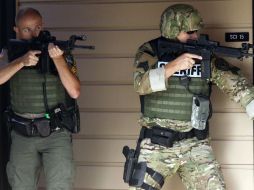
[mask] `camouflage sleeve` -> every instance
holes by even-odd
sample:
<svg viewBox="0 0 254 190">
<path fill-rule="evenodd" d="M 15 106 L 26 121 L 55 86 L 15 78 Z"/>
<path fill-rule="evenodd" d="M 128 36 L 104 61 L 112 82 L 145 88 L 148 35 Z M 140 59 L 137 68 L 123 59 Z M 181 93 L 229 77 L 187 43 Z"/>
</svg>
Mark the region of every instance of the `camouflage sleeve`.
<svg viewBox="0 0 254 190">
<path fill-rule="evenodd" d="M 71 71 L 74 75 L 78 76 L 77 70 L 77 66 L 76 61 L 71 53 L 65 53 L 64 56 L 67 63 Z"/>
<path fill-rule="evenodd" d="M 157 63 L 158 59 L 154 52 L 153 51 L 149 43 L 144 43 L 138 50 L 135 57 L 134 68 L 134 87 L 136 91 L 137 92 L 141 95 L 148 94 L 157 91 L 165 90 L 166 88 L 165 72 L 164 68 L 154 68 Z"/>
<path fill-rule="evenodd" d="M 216 84 L 225 94 L 229 95 L 230 99 L 236 102 L 241 104 L 244 108 L 254 99 L 254 90 L 253 86 L 249 84 L 246 78 L 241 74 L 240 70 L 236 67 L 231 65 L 223 59 L 221 58 L 214 58 L 212 61 L 212 82 Z"/>
</svg>

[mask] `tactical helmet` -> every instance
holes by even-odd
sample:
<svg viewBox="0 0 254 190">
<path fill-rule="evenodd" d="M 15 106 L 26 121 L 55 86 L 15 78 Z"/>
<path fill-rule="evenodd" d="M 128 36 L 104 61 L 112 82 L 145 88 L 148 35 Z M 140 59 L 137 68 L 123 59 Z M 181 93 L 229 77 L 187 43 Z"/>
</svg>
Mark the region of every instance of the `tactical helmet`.
<svg viewBox="0 0 254 190">
<path fill-rule="evenodd" d="M 203 26 L 203 21 L 198 11 L 191 6 L 192 5 L 182 4 L 176 4 L 169 7 L 162 13 L 160 26 L 161 34 L 163 37 L 170 38 L 176 38 L 181 31 L 187 32 L 188 31 L 192 31 L 201 29 Z"/>
</svg>

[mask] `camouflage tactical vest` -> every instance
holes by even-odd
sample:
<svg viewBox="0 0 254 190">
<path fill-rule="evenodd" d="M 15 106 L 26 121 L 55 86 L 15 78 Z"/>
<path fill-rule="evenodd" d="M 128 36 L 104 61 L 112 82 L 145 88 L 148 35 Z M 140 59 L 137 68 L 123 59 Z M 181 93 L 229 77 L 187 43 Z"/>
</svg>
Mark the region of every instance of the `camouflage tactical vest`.
<svg viewBox="0 0 254 190">
<path fill-rule="evenodd" d="M 22 69 L 13 76 L 10 81 L 10 86 L 11 106 L 13 111 L 19 113 L 45 113 L 46 111 L 44 103 L 43 88 L 43 83 L 45 80 L 43 75 L 38 73 L 38 71 L 34 69 Z M 65 97 L 65 90 L 58 76 L 51 74 L 46 74 L 46 90 L 48 107 L 51 108 L 55 106 L 59 103 L 64 103 L 66 98 Z"/>
</svg>

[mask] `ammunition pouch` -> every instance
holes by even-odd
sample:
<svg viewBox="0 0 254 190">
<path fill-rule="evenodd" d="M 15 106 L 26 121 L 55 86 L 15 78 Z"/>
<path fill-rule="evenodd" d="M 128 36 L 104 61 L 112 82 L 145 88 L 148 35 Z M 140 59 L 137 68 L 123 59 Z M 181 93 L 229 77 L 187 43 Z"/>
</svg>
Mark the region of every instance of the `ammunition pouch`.
<svg viewBox="0 0 254 190">
<path fill-rule="evenodd" d="M 55 129 L 51 128 L 50 124 L 50 120 L 43 118 L 29 119 L 21 117 L 17 115 L 10 110 L 9 110 L 5 112 L 6 116 L 7 123 L 10 128 L 17 132 L 17 133 L 27 137 L 37 137 L 35 136 L 45 137 L 49 136 Z"/>
<path fill-rule="evenodd" d="M 80 130 L 80 118 L 78 106 L 76 105 L 71 106 L 67 108 L 64 104 L 59 104 L 58 106 L 50 110 L 48 114 L 49 114 L 51 126 L 54 128 L 64 128 L 66 129 L 72 133 L 78 133 Z"/>
<path fill-rule="evenodd" d="M 198 95 L 194 95 L 193 98 L 192 108 L 191 123 L 193 128 L 200 130 L 204 130 L 207 124 L 207 122 L 210 116 L 210 101 L 208 97 Z"/>
</svg>

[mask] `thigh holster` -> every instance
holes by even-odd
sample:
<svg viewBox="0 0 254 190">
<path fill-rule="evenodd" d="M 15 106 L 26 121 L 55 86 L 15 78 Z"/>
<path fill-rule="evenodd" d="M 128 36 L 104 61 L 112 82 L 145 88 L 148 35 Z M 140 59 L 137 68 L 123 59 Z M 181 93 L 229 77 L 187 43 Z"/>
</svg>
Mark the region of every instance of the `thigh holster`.
<svg viewBox="0 0 254 190">
<path fill-rule="evenodd" d="M 144 182 L 145 174 L 148 173 L 154 181 L 155 181 L 162 187 L 164 183 L 164 177 L 159 173 L 155 171 L 151 168 L 147 167 L 147 163 L 145 162 L 138 162 L 139 145 L 136 150 L 132 149 L 128 149 L 130 148 L 126 146 L 123 149 L 123 153 L 126 159 L 126 161 L 124 167 L 124 174 L 123 176 L 124 182 L 128 183 L 130 186 L 139 187 L 140 187 L 146 190 L 157 190 L 157 188 L 155 188 Z"/>
<path fill-rule="evenodd" d="M 158 126 L 155 126 L 151 128 L 142 127 L 139 137 L 136 149 L 137 150 L 131 149 L 126 145 L 123 149 L 123 153 L 126 159 L 124 167 L 124 172 L 123 176 L 124 182 L 128 183 L 130 186 L 142 188 L 146 190 L 157 190 L 157 189 L 148 184 L 144 182 L 145 176 L 146 173 L 150 175 L 152 179 L 158 183 L 162 187 L 164 183 L 164 177 L 159 173 L 152 169 L 153 168 L 148 167 L 146 162 L 138 162 L 138 158 L 140 151 L 140 145 L 141 141 L 145 138 L 150 138 L 152 143 L 157 144 L 168 147 L 172 147 L 174 142 L 177 141 L 189 138 L 196 137 L 200 140 L 205 139 L 208 134 L 208 125 L 205 130 L 201 130 L 193 129 L 188 132 L 179 132 L 169 129 Z"/>
</svg>

